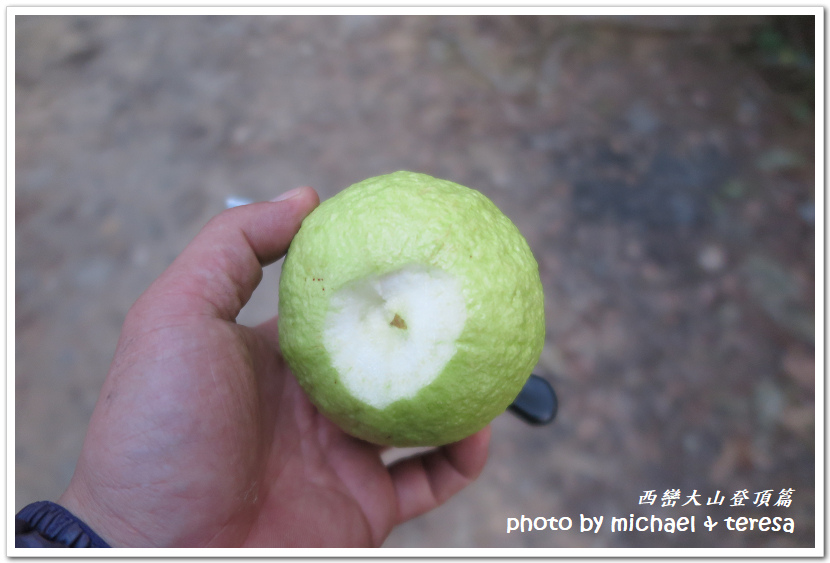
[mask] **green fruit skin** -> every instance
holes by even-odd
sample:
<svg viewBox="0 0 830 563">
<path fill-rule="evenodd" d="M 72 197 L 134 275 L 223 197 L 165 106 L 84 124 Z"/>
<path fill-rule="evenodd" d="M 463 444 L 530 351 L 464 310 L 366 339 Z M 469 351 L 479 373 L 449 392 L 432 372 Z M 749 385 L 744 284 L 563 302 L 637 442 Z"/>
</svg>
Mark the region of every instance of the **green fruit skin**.
<svg viewBox="0 0 830 563">
<path fill-rule="evenodd" d="M 483 428 L 515 399 L 539 359 L 545 339 L 544 298 L 537 264 L 528 245 L 516 227 L 490 200 L 476 191 L 451 182 L 412 172 L 398 172 L 358 182 L 320 205 L 303 222 L 286 255 L 280 280 L 279 343 L 285 358 L 312 402 L 322 413 L 351 435 L 377 444 L 396 446 L 435 446 L 455 442 Z M 409 264 L 424 264 L 442 269 L 459 279 L 467 309 L 467 321 L 457 341 L 457 351 L 439 376 L 410 399 L 401 399 L 381 410 L 352 398 L 341 381 L 321 340 L 331 295 L 350 281 L 391 273 Z"/>
</svg>

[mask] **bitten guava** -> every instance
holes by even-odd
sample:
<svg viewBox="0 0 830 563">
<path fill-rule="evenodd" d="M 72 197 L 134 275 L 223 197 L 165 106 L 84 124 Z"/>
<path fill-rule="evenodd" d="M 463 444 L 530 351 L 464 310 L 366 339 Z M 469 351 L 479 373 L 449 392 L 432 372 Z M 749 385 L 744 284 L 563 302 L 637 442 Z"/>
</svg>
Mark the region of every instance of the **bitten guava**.
<svg viewBox="0 0 830 563">
<path fill-rule="evenodd" d="M 527 243 L 515 225 L 483 194 L 458 184 L 413 172 L 398 172 L 361 181 L 320 204 L 303 222 L 285 257 L 279 289 L 279 342 L 285 358 L 315 407 L 348 433 L 376 444 L 399 446 L 435 446 L 457 441 L 478 431 L 508 407 L 520 391 L 541 354 L 545 336 L 544 297 L 537 264 Z"/>
</svg>

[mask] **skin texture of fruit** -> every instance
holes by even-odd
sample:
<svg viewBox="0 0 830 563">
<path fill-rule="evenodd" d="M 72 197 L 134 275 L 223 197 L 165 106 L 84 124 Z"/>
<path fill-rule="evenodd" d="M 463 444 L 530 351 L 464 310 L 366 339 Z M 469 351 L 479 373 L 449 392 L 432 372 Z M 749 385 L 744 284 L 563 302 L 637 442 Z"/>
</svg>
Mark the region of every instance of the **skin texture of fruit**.
<svg viewBox="0 0 830 563">
<path fill-rule="evenodd" d="M 303 388 L 320 411 L 352 435 L 377 444 L 399 446 L 435 446 L 457 441 L 483 428 L 513 401 L 537 362 L 544 343 L 544 298 L 536 261 L 518 229 L 490 200 L 476 191 L 451 182 L 412 172 L 397 172 L 356 183 L 320 205 L 304 221 L 287 254 L 281 275 L 279 335 L 281 350 Z"/>
</svg>

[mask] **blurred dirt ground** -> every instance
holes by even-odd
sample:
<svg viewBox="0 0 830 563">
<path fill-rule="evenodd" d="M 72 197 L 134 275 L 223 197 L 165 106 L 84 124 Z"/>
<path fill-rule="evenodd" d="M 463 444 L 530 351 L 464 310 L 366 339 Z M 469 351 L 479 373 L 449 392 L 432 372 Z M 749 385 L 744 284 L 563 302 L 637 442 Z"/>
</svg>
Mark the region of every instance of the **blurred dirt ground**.
<svg viewBox="0 0 830 563">
<path fill-rule="evenodd" d="M 495 421 L 490 461 L 479 481 L 435 512 L 399 527 L 386 542 L 387 547 L 812 547 L 815 539 L 814 148 L 812 19 L 751 17 L 273 16 L 258 17 L 30 16 L 16 19 L 16 391 L 15 510 L 36 499 L 55 499 L 67 485 L 127 308 L 231 195 L 267 200 L 298 185 L 313 185 L 324 199 L 366 177 L 403 169 L 425 172 L 476 188 L 494 200 L 525 234 L 538 259 L 546 296 L 547 341 L 536 372 L 550 380 L 560 394 L 561 410 L 553 426 L 532 429 L 506 413 Z M 696 533 L 610 533 L 609 519 L 628 516 L 697 517 Z M 714 518 L 775 516 L 794 518 L 794 533 L 704 529 L 705 516 Z M 276 313 L 279 265 L 271 267 L 239 322 L 256 323 Z M 507 517 L 572 517 L 571 531 L 506 532 Z M 580 514 L 607 520 L 600 533 L 580 533 Z M 663 493 L 680 490 L 675 506 L 662 507 Z M 774 507 L 784 489 L 793 489 L 790 506 Z M 730 506 L 736 490 L 749 493 L 743 507 Z M 755 505 L 762 491 L 772 491 L 768 507 Z M 649 489 L 657 496 L 653 506 L 639 503 Z M 723 505 L 706 503 L 720 491 Z"/>
</svg>

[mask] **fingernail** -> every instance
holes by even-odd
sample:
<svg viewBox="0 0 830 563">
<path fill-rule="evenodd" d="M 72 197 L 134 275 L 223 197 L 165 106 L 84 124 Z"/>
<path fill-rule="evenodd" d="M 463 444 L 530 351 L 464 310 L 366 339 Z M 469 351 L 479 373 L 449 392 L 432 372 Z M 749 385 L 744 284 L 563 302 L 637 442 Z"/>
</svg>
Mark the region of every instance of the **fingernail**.
<svg viewBox="0 0 830 563">
<path fill-rule="evenodd" d="M 274 202 L 284 201 L 295 197 L 304 191 L 306 187 L 298 187 L 282 194 L 273 199 L 269 201 Z"/>
</svg>

